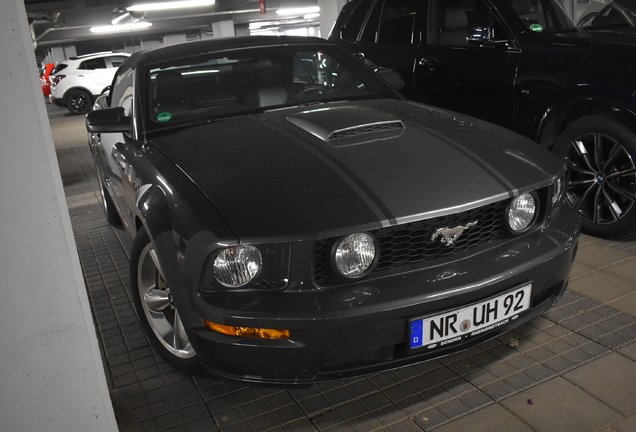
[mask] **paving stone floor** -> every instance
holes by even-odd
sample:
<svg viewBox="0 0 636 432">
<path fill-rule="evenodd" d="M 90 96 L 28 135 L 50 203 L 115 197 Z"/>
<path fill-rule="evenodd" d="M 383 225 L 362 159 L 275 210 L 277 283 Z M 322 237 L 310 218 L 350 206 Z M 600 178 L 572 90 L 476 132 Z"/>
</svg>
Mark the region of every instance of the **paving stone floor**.
<svg viewBox="0 0 636 432">
<path fill-rule="evenodd" d="M 121 431 L 405 431 L 546 431 L 636 431 L 636 242 L 610 242 L 583 235 L 568 293 L 553 309 L 518 329 L 462 353 L 379 374 L 297 389 L 247 385 L 219 380 L 211 376 L 192 377 L 170 368 L 151 348 L 136 318 L 128 289 L 128 252 L 132 243 L 124 231 L 108 226 L 100 205 L 91 157 L 83 130 L 83 118 L 68 116 L 65 111 L 47 104 L 77 246 L 104 359 L 110 394 Z"/>
</svg>

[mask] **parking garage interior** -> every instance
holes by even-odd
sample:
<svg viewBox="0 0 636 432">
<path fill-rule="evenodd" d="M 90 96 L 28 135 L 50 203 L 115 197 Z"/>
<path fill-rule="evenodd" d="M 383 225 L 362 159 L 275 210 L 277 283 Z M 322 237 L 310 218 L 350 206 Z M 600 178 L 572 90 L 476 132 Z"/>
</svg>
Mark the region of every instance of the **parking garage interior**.
<svg viewBox="0 0 636 432">
<path fill-rule="evenodd" d="M 82 116 L 73 116 L 43 99 L 37 75 L 38 64 L 97 51 L 135 51 L 161 45 L 209 37 L 247 34 L 258 27 L 281 33 L 286 31 L 326 36 L 342 2 L 221 1 L 204 12 L 156 16 L 151 30 L 133 35 L 103 37 L 91 34 L 90 28 L 111 23 L 131 3 L 103 0 L 13 1 L 0 5 L 1 100 L 6 103 L 0 125 L 2 171 L 1 268 L 5 298 L 0 307 L 0 403 L 1 431 L 414 431 L 507 430 L 534 431 L 635 431 L 636 423 L 636 243 L 582 236 L 568 292 L 554 308 L 522 327 L 470 350 L 391 371 L 300 388 L 285 388 L 234 383 L 210 376 L 189 376 L 170 367 L 152 348 L 142 331 L 131 304 L 128 276 L 129 236 L 106 223 Z M 320 6 L 320 17 L 278 17 L 277 9 Z"/>
</svg>

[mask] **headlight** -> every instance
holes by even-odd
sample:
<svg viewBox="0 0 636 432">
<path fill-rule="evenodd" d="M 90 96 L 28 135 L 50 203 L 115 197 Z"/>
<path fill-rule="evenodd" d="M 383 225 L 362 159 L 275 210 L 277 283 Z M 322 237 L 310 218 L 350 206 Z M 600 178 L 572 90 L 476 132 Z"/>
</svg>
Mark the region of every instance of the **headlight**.
<svg viewBox="0 0 636 432">
<path fill-rule="evenodd" d="M 538 213 L 538 200 L 534 194 L 530 193 L 522 193 L 511 201 L 507 209 L 507 222 L 511 231 L 516 234 L 520 234 L 526 231 L 532 224 L 535 220 Z"/>
<path fill-rule="evenodd" d="M 362 276 L 369 272 L 376 261 L 377 251 L 376 240 L 372 235 L 365 233 L 356 233 L 347 236 L 340 240 L 335 246 L 333 257 L 335 267 L 342 276 L 349 278 L 357 278 Z"/>
<path fill-rule="evenodd" d="M 240 245 L 227 248 L 220 252 L 214 261 L 213 270 L 215 278 L 221 285 L 231 288 L 236 288 L 244 286 L 255 278 L 259 272 L 262 264 L 262 259 L 260 251 L 255 247 L 251 245 Z"/>
<path fill-rule="evenodd" d="M 289 269 L 291 258 L 291 243 L 260 243 L 258 244 L 242 244 L 230 247 L 222 244 L 216 244 L 206 261 L 200 281 L 200 291 L 208 293 L 245 290 L 254 291 L 282 289 L 287 286 L 289 279 Z"/>
</svg>

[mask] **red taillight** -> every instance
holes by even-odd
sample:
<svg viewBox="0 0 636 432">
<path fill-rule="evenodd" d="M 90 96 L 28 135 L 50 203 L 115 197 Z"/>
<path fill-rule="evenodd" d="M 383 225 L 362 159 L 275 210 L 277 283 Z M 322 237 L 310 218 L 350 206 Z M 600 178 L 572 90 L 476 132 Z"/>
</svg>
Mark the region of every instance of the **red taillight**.
<svg viewBox="0 0 636 432">
<path fill-rule="evenodd" d="M 62 79 L 66 77 L 66 75 L 56 75 L 51 78 L 51 81 L 53 85 L 57 85 Z"/>
</svg>

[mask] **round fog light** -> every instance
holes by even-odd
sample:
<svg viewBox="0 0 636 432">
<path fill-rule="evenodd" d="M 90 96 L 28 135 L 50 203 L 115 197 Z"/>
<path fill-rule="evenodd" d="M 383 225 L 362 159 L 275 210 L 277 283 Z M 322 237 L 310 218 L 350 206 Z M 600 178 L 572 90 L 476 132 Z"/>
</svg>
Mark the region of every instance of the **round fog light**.
<svg viewBox="0 0 636 432">
<path fill-rule="evenodd" d="M 371 235 L 366 233 L 355 233 L 345 237 L 338 243 L 334 253 L 334 258 L 335 266 L 340 274 L 348 278 L 357 278 L 367 273 L 371 268 L 375 261 L 377 254 L 375 238 Z"/>
<path fill-rule="evenodd" d="M 529 193 L 522 193 L 511 201 L 508 207 L 507 214 L 507 220 L 510 230 L 514 233 L 522 233 L 528 229 L 531 226 L 535 219 L 537 214 L 537 200 L 533 194 Z"/>
<path fill-rule="evenodd" d="M 231 288 L 237 288 L 245 285 L 255 278 L 261 268 L 262 262 L 260 251 L 255 247 L 251 245 L 240 245 L 227 248 L 221 251 L 214 261 L 214 275 L 217 281 L 222 285 Z"/>
</svg>

